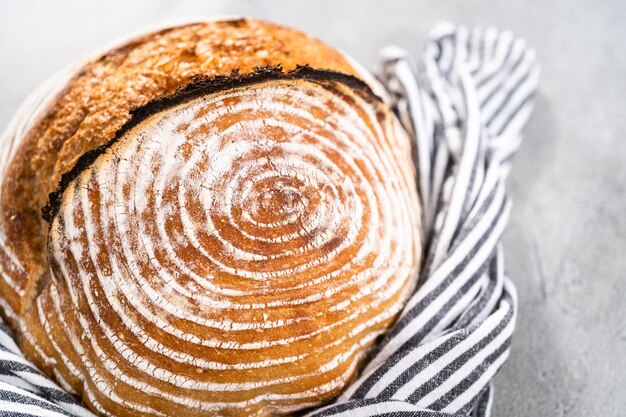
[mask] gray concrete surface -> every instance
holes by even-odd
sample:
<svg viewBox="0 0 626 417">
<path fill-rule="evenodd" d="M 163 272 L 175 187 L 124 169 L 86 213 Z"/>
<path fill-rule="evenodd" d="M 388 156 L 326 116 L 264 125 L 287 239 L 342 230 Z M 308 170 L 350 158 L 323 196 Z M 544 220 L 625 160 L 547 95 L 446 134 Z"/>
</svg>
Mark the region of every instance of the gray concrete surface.
<svg viewBox="0 0 626 417">
<path fill-rule="evenodd" d="M 535 112 L 529 124 L 523 148 L 516 157 L 509 185 L 515 205 L 505 239 L 507 270 L 517 284 L 520 301 L 519 319 L 510 359 L 497 377 L 494 416 L 626 416 L 626 213 L 626 1 L 543 0 L 509 1 L 371 1 L 146 1 L 66 2 L 1 0 L 0 5 L 0 130 L 4 128 L 16 107 L 36 85 L 72 59 L 138 27 L 158 20 L 201 15 L 239 14 L 261 17 L 299 27 L 346 51 L 370 68 L 376 63 L 378 48 L 393 42 L 417 54 L 429 29 L 439 20 L 511 29 L 535 47 L 543 69 Z"/>
</svg>

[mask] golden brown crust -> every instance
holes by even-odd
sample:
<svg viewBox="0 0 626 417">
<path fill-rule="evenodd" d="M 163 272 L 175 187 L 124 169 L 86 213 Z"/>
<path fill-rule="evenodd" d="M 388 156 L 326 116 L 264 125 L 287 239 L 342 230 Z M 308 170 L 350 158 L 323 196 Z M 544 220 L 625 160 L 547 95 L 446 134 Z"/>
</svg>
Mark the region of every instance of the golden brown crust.
<svg viewBox="0 0 626 417">
<path fill-rule="evenodd" d="M 109 416 L 281 416 L 331 399 L 345 387 L 376 338 L 392 323 L 414 284 L 421 258 L 420 213 L 408 139 L 393 115 L 363 82 L 349 75 L 356 72 L 339 53 L 299 32 L 249 19 L 188 25 L 148 35 L 122 46 L 87 64 L 68 84 L 24 139 L 7 170 L 2 196 L 3 244 L 13 251 L 0 250 L 0 266 L 18 286 L 0 278 L 0 293 L 19 335 L 24 354 L 65 388 L 78 394 L 97 414 Z M 54 189 L 45 217 L 50 221 L 50 232 L 39 213 Z M 9 263 L 12 251 L 25 271 Z"/>
<path fill-rule="evenodd" d="M 28 133 L 8 168 L 2 192 L 2 220 L 5 225 L 6 241 L 14 253 L 18 254 L 26 273 L 15 271 L 12 275 L 19 288 L 23 290 L 22 295 L 0 280 L 0 288 L 10 306 L 18 313 L 24 312 L 30 304 L 38 281 L 46 271 L 45 250 L 46 225 L 41 218 L 41 209 L 46 203 L 49 193 L 55 190 L 62 174 L 70 170 L 82 154 L 107 142 L 123 124 L 130 120 L 130 110 L 146 104 L 150 100 L 162 95 L 171 93 L 197 76 L 228 75 L 236 69 L 242 74 L 252 72 L 257 66 L 280 65 L 286 70 L 307 64 L 315 68 L 325 68 L 351 74 L 356 72 L 339 52 L 298 31 L 254 19 L 242 19 L 185 25 L 144 36 L 105 54 L 93 62 L 86 64 L 61 93 L 38 123 Z M 6 272 L 14 269 L 5 255 L 0 258 Z"/>
</svg>

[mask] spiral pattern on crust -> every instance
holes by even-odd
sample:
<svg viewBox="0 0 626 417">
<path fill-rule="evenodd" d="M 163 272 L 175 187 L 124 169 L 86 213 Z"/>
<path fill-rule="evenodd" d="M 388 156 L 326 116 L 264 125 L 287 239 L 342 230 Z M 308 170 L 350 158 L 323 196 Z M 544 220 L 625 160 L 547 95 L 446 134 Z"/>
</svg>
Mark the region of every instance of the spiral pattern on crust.
<svg viewBox="0 0 626 417">
<path fill-rule="evenodd" d="M 192 410 L 199 415 L 281 415 L 331 399 L 349 382 L 374 341 L 393 321 L 414 285 L 420 262 L 420 214 L 408 138 L 393 116 L 367 88 L 349 77 L 330 72 L 304 69 L 249 78 L 244 82 L 191 88 L 176 98 L 160 102 L 135 120 L 66 183 L 51 220 L 48 247 L 53 283 L 40 301 L 40 311 L 51 312 L 43 321 L 52 344 L 62 355 L 70 377 L 67 383 L 82 394 L 102 414 L 147 415 L 184 415 Z M 54 315 L 65 315 L 65 325 L 54 324 Z"/>
</svg>

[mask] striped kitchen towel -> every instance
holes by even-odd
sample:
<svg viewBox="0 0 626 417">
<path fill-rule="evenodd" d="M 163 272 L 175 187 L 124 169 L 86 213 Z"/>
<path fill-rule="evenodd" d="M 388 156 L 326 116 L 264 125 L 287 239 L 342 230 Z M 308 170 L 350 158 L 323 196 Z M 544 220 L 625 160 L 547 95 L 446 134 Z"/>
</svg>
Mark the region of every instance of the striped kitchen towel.
<svg viewBox="0 0 626 417">
<path fill-rule="evenodd" d="M 458 27 L 444 23 L 434 30 L 419 61 L 415 63 L 406 52 L 394 47 L 385 49 L 379 78 L 388 90 L 390 103 L 414 140 L 414 155 L 419 175 L 419 189 L 422 200 L 427 253 L 419 285 L 396 324 L 374 352 L 357 380 L 331 405 L 308 412 L 307 417 L 339 416 L 348 417 L 489 416 L 493 397 L 492 378 L 508 356 L 516 317 L 516 295 L 514 286 L 505 274 L 501 238 L 510 210 L 505 184 L 512 157 L 521 143 L 523 128 L 530 114 L 539 73 L 533 51 L 509 32 Z M 5 325 L 0 325 L 0 416 L 93 416 L 79 401 L 56 385 L 24 359 Z"/>
</svg>

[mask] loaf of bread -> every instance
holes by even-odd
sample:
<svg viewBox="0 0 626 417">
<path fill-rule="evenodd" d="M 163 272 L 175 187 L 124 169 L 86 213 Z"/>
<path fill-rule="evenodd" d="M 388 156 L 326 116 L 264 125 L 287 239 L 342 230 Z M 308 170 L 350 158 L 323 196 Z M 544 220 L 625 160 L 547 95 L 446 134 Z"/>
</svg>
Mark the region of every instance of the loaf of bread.
<svg viewBox="0 0 626 417">
<path fill-rule="evenodd" d="M 420 210 L 408 137 L 390 110 L 363 79 L 368 77 L 341 53 L 297 31 L 257 20 L 242 19 L 186 24 L 141 36 L 86 62 L 21 128 L 5 136 L 1 169 L 0 230 L 0 306 L 27 357 L 62 386 L 80 396 L 93 411 L 102 416 L 286 416 L 333 399 L 354 377 L 376 340 L 393 323 L 415 285 L 421 259 Z"/>
</svg>

